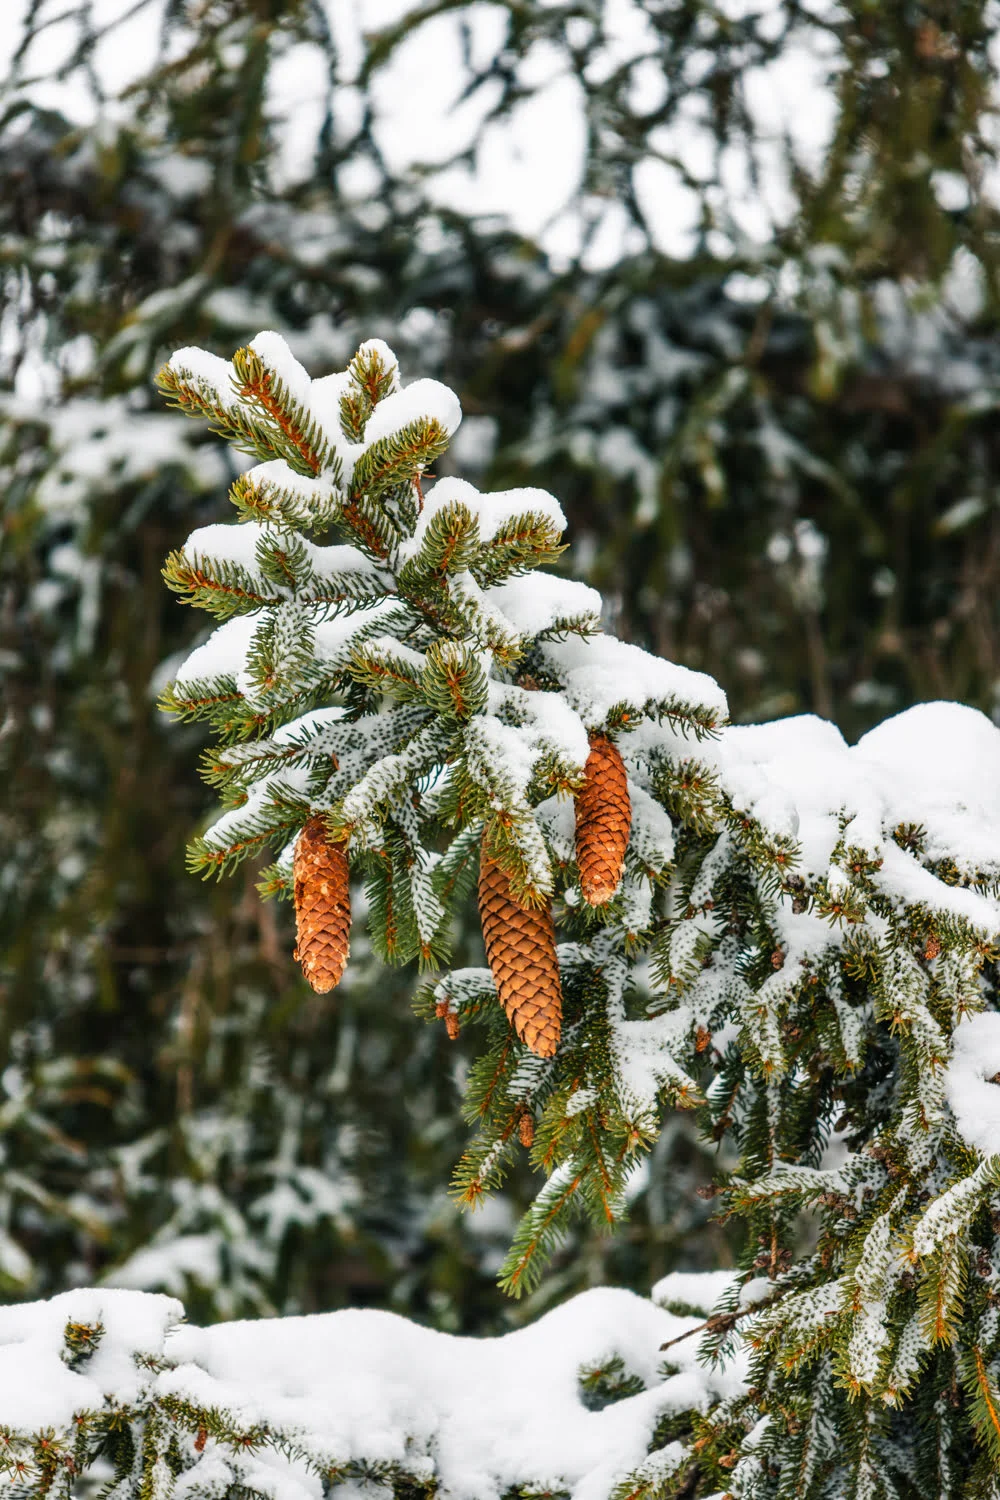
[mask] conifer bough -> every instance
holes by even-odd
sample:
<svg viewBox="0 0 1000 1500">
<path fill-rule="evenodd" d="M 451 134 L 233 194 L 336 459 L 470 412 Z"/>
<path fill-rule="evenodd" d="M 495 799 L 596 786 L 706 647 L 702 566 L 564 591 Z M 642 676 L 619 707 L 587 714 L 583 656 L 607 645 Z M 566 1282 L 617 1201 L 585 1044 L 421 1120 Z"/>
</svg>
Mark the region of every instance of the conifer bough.
<svg viewBox="0 0 1000 1500">
<path fill-rule="evenodd" d="M 432 380 L 401 387 L 393 354 L 378 341 L 363 345 L 345 372 L 312 381 L 276 334 L 263 334 L 230 363 L 194 349 L 175 354 L 160 379 L 169 396 L 261 460 L 232 487 L 243 525 L 202 527 L 167 563 L 168 583 L 221 622 L 182 666 L 164 701 L 174 713 L 211 722 L 219 735 L 206 767 L 228 807 L 190 850 L 194 867 L 218 872 L 272 844 L 280 850 L 262 888 L 288 894 L 315 848 L 321 898 L 299 906 L 299 953 L 327 982 L 346 958 L 347 907 L 323 873 L 336 851 L 338 892 L 349 865 L 365 876 L 371 941 L 383 959 L 432 969 L 447 961 L 453 919 L 477 879 L 489 966 L 454 970 L 427 985 L 417 1004 L 449 1029 L 484 1026 L 487 1044 L 470 1071 L 466 1102 L 480 1130 L 457 1169 L 455 1191 L 471 1205 L 497 1186 L 524 1144 L 547 1176 L 501 1267 L 501 1284 L 515 1295 L 531 1290 L 574 1213 L 608 1228 L 624 1215 L 632 1173 L 670 1105 L 695 1111 L 706 1140 L 734 1139 L 741 1165 L 716 1194 L 723 1213 L 742 1221 L 748 1247 L 704 1331 L 703 1356 L 750 1350 L 750 1380 L 713 1405 L 658 1423 L 648 1464 L 615 1497 L 732 1494 L 740 1499 L 994 1496 L 1000 1456 L 1000 1017 L 996 1014 L 1000 889 L 1000 730 L 971 708 L 922 703 L 847 746 L 834 726 L 809 716 L 758 726 L 731 726 L 716 682 L 601 633 L 599 595 L 543 568 L 559 555 L 565 518 L 553 497 L 533 488 L 486 495 L 459 479 L 420 480 L 461 419 L 456 397 Z M 826 1152 L 834 1127 L 845 1149 Z"/>
</svg>

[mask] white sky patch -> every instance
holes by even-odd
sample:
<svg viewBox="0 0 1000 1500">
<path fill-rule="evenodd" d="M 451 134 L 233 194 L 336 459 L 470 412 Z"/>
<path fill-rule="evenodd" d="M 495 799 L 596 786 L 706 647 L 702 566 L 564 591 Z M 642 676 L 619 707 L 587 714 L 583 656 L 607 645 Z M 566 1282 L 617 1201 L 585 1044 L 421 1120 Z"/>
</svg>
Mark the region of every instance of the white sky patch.
<svg viewBox="0 0 1000 1500">
<path fill-rule="evenodd" d="M 698 194 L 685 184 L 678 167 L 652 157 L 648 157 L 636 165 L 633 177 L 634 188 L 640 208 L 652 228 L 655 247 L 666 255 L 681 258 L 691 253 L 701 213 Z"/>
<path fill-rule="evenodd" d="M 157 61 L 161 0 L 152 0 L 146 9 L 119 23 L 116 18 L 124 8 L 119 0 L 112 5 L 108 3 L 101 8 L 109 14 L 106 23 L 110 28 L 94 50 L 94 66 L 107 93 L 112 96 L 127 87 L 134 79 L 153 67 Z"/>
<path fill-rule="evenodd" d="M 401 174 L 429 166 L 427 189 L 432 201 L 464 212 L 504 218 L 516 231 L 540 242 L 559 267 L 580 256 L 592 268 L 606 267 L 640 247 L 643 239 L 620 202 L 579 196 L 587 140 L 582 91 L 564 50 L 540 39 L 520 65 L 520 80 L 533 92 L 505 119 L 483 126 L 500 88 L 492 82 L 461 99 L 475 69 L 485 66 L 502 45 L 507 23 L 507 7 L 481 0 L 453 13 L 432 17 L 409 37 L 371 83 L 375 138 L 391 171 Z M 766 241 L 795 208 L 784 160 L 786 134 L 799 161 L 815 169 L 830 139 L 836 106 L 828 81 L 836 60 L 834 42 L 817 28 L 790 38 L 778 60 L 745 73 L 742 84 L 758 131 L 755 175 L 746 145 L 731 142 L 717 164 L 704 98 L 685 100 L 675 123 L 652 132 L 649 153 L 634 169 L 634 189 L 655 247 L 673 257 L 690 255 L 700 215 L 699 194 L 684 182 L 681 168 L 698 181 L 722 180 L 707 191 L 716 210 L 731 219 L 734 235 Z M 280 184 L 300 180 L 310 173 L 317 135 L 331 99 L 327 60 L 318 46 L 301 42 L 276 55 L 268 79 L 268 114 L 279 123 L 275 175 Z M 364 56 L 364 38 L 416 10 L 415 0 L 324 0 L 339 59 L 332 105 L 337 134 L 348 137 L 358 128 L 364 106 L 356 79 Z M 622 66 L 633 64 L 632 105 L 643 111 L 658 107 L 665 89 L 656 32 L 642 0 L 605 0 L 604 21 L 609 43 L 588 66 L 588 81 L 598 83 Z M 164 0 L 151 0 L 133 18 L 115 26 L 133 0 L 94 0 L 95 25 L 109 28 L 93 53 L 93 64 L 103 90 L 112 97 L 156 64 Z M 74 20 L 59 21 L 64 0 L 43 0 L 42 17 L 52 20 L 30 49 L 21 71 L 48 79 L 33 86 L 34 98 L 84 124 L 94 118 L 94 102 L 80 69 L 61 80 L 50 77 L 71 56 L 78 34 Z M 6 0 L 0 46 L 0 74 L 7 70 L 28 0 Z M 341 187 L 363 201 L 372 195 L 373 179 L 360 165 L 343 173 Z M 773 12 L 775 29 L 782 23 L 779 4 L 726 0 L 726 13 Z M 714 62 L 708 49 L 691 57 L 692 82 Z M 482 132 L 472 164 L 447 165 Z M 588 23 L 580 23 L 573 39 L 579 41 Z"/>
<path fill-rule="evenodd" d="M 634 168 L 634 189 L 654 244 L 671 257 L 690 255 L 700 216 L 699 194 L 684 183 L 681 169 L 704 183 L 719 173 L 722 181 L 709 196 L 732 219 L 735 233 L 762 242 L 795 210 L 785 162 L 786 137 L 800 163 L 815 170 L 830 140 L 836 108 L 828 77 L 836 63 L 835 42 L 815 30 L 789 41 L 779 59 L 746 72 L 743 85 L 759 133 L 754 173 L 745 144 L 730 144 L 718 164 L 704 99 L 685 100 L 676 123 L 653 132 L 650 153 Z M 638 247 L 641 239 L 621 203 L 579 198 L 586 143 L 582 90 L 563 51 L 541 40 L 521 65 L 521 79 L 536 92 L 508 117 L 485 128 L 472 166 L 445 167 L 427 182 L 431 197 L 443 205 L 506 218 L 515 230 L 539 241 L 558 265 L 583 254 L 585 265 L 604 268 Z M 466 23 L 473 66 L 482 66 L 501 44 L 505 27 L 504 8 L 483 2 L 431 19 L 406 40 L 374 85 L 375 135 L 390 167 L 401 174 L 416 166 L 442 166 L 448 158 L 470 146 L 499 91 L 490 84 L 459 103 L 471 75 L 462 55 L 462 23 Z M 633 63 L 632 103 L 636 109 L 652 110 L 661 103 L 665 88 L 655 28 L 639 0 L 605 0 L 604 21 L 611 42 L 589 65 L 588 82 L 598 83 L 622 66 Z M 341 77 L 348 82 L 362 57 L 362 33 L 381 29 L 415 8 L 404 0 L 363 0 L 349 6 L 327 2 L 341 54 Z M 712 53 L 692 58 L 693 75 L 712 66 Z M 725 6 L 738 20 L 748 9 L 739 0 Z M 773 4 L 775 28 L 781 25 L 780 6 Z"/>
<path fill-rule="evenodd" d="M 70 60 L 80 35 L 75 17 L 66 15 L 69 8 L 64 0 L 42 0 L 35 24 L 45 23 L 20 63 L 20 77 L 44 79 L 31 87 L 32 98 L 41 106 L 61 111 L 71 120 L 85 125 L 95 118 L 94 98 L 89 84 L 79 68 L 62 78 L 53 77 Z M 136 0 L 92 0 L 92 26 L 100 36 L 90 62 L 104 92 L 113 97 L 154 65 L 156 59 L 165 0 L 147 0 L 147 4 L 130 19 L 121 20 L 134 5 Z M 7 77 L 29 7 L 29 0 L 3 0 L 3 24 L 0 28 L 0 78 Z"/>
<path fill-rule="evenodd" d="M 267 88 L 267 113 L 281 122 L 277 160 L 274 165 L 274 174 L 280 181 L 298 181 L 311 172 L 317 140 L 329 105 L 331 90 L 328 60 L 316 44 L 301 43 L 291 47 L 274 60 L 269 70 Z"/>
</svg>

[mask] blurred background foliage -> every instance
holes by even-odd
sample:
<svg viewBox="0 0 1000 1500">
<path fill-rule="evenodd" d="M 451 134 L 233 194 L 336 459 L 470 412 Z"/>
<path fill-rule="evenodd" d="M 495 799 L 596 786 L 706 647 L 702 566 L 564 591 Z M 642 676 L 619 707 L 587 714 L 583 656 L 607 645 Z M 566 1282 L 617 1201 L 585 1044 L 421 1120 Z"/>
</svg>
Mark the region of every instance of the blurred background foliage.
<svg viewBox="0 0 1000 1500">
<path fill-rule="evenodd" d="M 226 518 L 232 456 L 157 402 L 149 377 L 172 349 L 194 341 L 225 355 L 264 326 L 281 330 L 314 374 L 344 365 L 361 337 L 387 337 L 409 378 L 431 373 L 458 389 L 468 420 L 437 472 L 461 472 L 484 487 L 547 486 L 571 519 L 565 569 L 600 586 L 617 632 L 721 680 L 737 721 L 816 711 L 853 738 L 884 715 L 936 696 L 1000 710 L 1000 381 L 996 94 L 1000 7 L 984 1 L 643 0 L 635 46 L 621 45 L 621 0 L 430 0 L 368 37 L 348 83 L 334 0 L 141 0 L 102 20 L 90 0 L 29 0 L 0 96 L 0 467 L 2 471 L 0 813 L 0 1295 L 15 1300 L 101 1280 L 182 1294 L 194 1320 L 365 1304 L 386 1306 L 452 1330 L 492 1331 L 514 1317 L 492 1282 L 525 1187 L 516 1181 L 479 1216 L 461 1217 L 446 1192 L 462 1143 L 463 1048 L 410 1014 L 414 975 L 381 970 L 356 925 L 350 977 L 332 997 L 311 996 L 292 965 L 289 911 L 258 902 L 252 876 L 206 887 L 184 873 L 183 847 L 212 802 L 195 773 L 201 737 L 157 714 L 154 697 L 200 628 L 161 584 L 160 562 L 196 526 Z M 592 1281 L 647 1287 L 671 1267 L 726 1264 L 733 1248 L 696 1191 L 713 1169 L 683 1119 L 672 1119 L 634 1191 L 631 1226 L 613 1242 L 581 1232 L 520 1318 Z M 581 137 L 579 180 L 558 235 L 527 236 L 435 188 L 442 171 L 476 167 L 476 140 L 516 118 L 555 73 L 571 82 Z M 445 36 L 461 49 L 465 100 L 481 101 L 478 126 L 436 170 L 398 169 L 379 134 L 377 106 L 405 49 Z M 801 104 L 827 121 L 818 148 L 765 118 L 770 79 L 805 58 L 820 83 Z M 298 61 L 308 52 L 326 90 L 300 171 L 282 166 Z M 157 59 L 124 87 L 108 90 L 94 61 L 138 17 L 158 34 Z M 71 83 L 89 110 L 66 110 L 54 85 Z M 466 961 L 478 962 L 479 938 L 470 912 Z"/>
</svg>

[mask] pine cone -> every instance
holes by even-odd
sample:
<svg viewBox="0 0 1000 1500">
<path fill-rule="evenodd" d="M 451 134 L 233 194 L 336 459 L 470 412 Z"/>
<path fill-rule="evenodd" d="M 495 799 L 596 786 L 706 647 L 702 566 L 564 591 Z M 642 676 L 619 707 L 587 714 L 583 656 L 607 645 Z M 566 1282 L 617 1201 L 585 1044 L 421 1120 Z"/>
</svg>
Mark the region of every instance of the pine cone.
<svg viewBox="0 0 1000 1500">
<path fill-rule="evenodd" d="M 446 1033 L 449 1039 L 455 1042 L 460 1034 L 460 1025 L 458 1017 L 450 1008 L 447 1001 L 441 1001 L 436 1004 L 435 1013 L 436 1017 L 445 1020 Z"/>
<path fill-rule="evenodd" d="M 576 797 L 576 851 L 584 899 L 592 906 L 600 906 L 612 899 L 620 883 L 631 827 L 631 808 L 626 771 L 621 755 L 612 741 L 602 734 L 590 737 L 591 750 L 585 766 L 585 784 Z"/>
<path fill-rule="evenodd" d="M 342 977 L 348 960 L 350 923 L 349 864 L 343 849 L 329 840 L 323 816 L 315 816 L 306 823 L 297 841 L 294 860 L 294 894 L 297 923 L 297 945 L 294 956 L 301 964 L 305 977 L 315 992 L 324 993 L 334 989 Z"/>
<path fill-rule="evenodd" d="M 540 1057 L 554 1056 L 560 1039 L 562 998 L 552 911 L 526 909 L 514 901 L 506 874 L 484 851 L 481 857 L 479 884 L 479 907 L 487 957 L 500 1000 L 519 1037 Z"/>
</svg>

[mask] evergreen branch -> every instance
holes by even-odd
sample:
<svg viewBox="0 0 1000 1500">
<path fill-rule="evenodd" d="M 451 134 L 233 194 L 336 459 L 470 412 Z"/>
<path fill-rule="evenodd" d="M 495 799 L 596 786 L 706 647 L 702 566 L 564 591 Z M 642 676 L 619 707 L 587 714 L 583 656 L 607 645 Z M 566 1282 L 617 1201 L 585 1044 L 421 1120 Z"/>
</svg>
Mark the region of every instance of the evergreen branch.
<svg viewBox="0 0 1000 1500">
<path fill-rule="evenodd" d="M 416 592 L 435 594 L 445 575 L 469 568 L 480 547 L 478 520 L 462 501 L 453 501 L 440 509 L 432 516 L 421 537 L 419 552 L 406 560 L 397 575 L 398 588 L 405 594 Z"/>
<path fill-rule="evenodd" d="M 489 539 L 482 543 L 477 554 L 468 564 L 478 583 L 483 587 L 493 586 L 510 578 L 553 563 L 568 549 L 561 541 L 562 530 L 549 518 L 538 513 L 527 512 L 510 518 L 499 526 Z"/>
<path fill-rule="evenodd" d="M 422 696 L 431 710 L 463 722 L 485 710 L 488 699 L 488 681 L 477 653 L 472 651 L 463 643 L 446 641 L 432 643 L 427 652 L 421 679 Z"/>
<path fill-rule="evenodd" d="M 236 396 L 221 391 L 217 366 L 194 358 L 185 402 L 285 461 L 233 486 L 238 508 L 270 523 L 249 569 L 247 537 L 215 558 L 169 559 L 173 587 L 216 612 L 260 611 L 260 629 L 239 626 L 201 661 L 238 661 L 227 678 L 176 684 L 171 701 L 214 720 L 220 736 L 246 740 L 273 726 L 275 737 L 209 763 L 231 807 L 199 851 L 221 865 L 276 835 L 286 840 L 318 806 L 365 861 L 373 950 L 385 960 L 434 965 L 447 951 L 447 912 L 468 891 L 480 847 L 507 873 L 514 901 L 551 909 L 570 940 L 560 946 L 560 1041 L 554 1055 L 536 1056 L 515 1042 L 489 971 L 461 971 L 421 996 L 421 1011 L 485 1025 L 489 1042 L 472 1068 L 465 1104 L 480 1130 L 455 1172 L 455 1192 L 472 1204 L 502 1181 L 521 1146 L 548 1179 L 516 1232 L 500 1280 L 515 1297 L 532 1287 L 575 1212 L 605 1228 L 621 1216 L 628 1163 L 651 1143 L 660 1109 L 703 1099 L 706 1134 L 738 1144 L 742 1162 L 725 1186 L 725 1216 L 745 1223 L 751 1267 L 773 1286 L 759 1303 L 724 1303 L 666 1347 L 699 1333 L 704 1359 L 739 1339 L 751 1352 L 753 1387 L 726 1411 L 685 1412 L 676 1450 L 657 1425 L 657 1460 L 629 1475 L 627 1494 L 654 1496 L 671 1464 L 678 1484 L 731 1483 L 733 1493 L 814 1500 L 823 1486 L 875 1493 L 911 1478 L 903 1425 L 916 1419 L 939 1455 L 923 1500 L 979 1482 L 998 1438 L 995 1187 L 1000 1166 L 982 1159 L 983 1122 L 963 1119 L 960 1022 L 995 1002 L 999 879 L 984 854 L 964 860 L 954 817 L 913 804 L 910 822 L 879 758 L 836 762 L 841 748 L 794 720 L 759 732 L 726 728 L 723 696 L 705 680 L 598 635 L 586 599 L 553 578 L 488 592 L 562 551 L 557 506 L 514 517 L 491 533 L 496 513 L 467 486 L 423 499 L 419 476 L 445 441 L 442 425 L 423 418 L 364 446 L 374 410 L 397 388 L 396 364 L 381 346 L 364 346 L 347 381 L 334 382 L 343 430 L 360 453 L 342 505 L 312 422 L 307 374 L 276 349 L 274 371 L 242 354 Z M 588 738 L 620 738 L 629 773 L 625 838 L 609 839 L 610 899 L 594 907 L 582 887 L 586 822 L 548 794 L 577 795 L 589 774 Z M 816 745 L 832 758 L 830 802 L 781 769 Z M 303 542 L 298 529 L 336 519 L 358 543 L 349 557 Z M 276 732 L 291 716 L 337 703 L 318 735 L 290 744 Z M 849 1161 L 838 1173 L 818 1169 L 832 1122 L 845 1129 Z M 796 1259 L 796 1218 L 804 1207 L 818 1220 L 816 1253 Z M 629 981 L 647 950 L 655 993 L 647 1010 Z M 288 886 L 288 849 L 264 879 L 270 890 Z M 356 603 L 373 606 L 359 622 L 329 616 Z"/>
<path fill-rule="evenodd" d="M 159 699 L 160 708 L 182 720 L 213 719 L 229 707 L 243 702 L 243 694 L 236 688 L 235 679 L 227 675 L 213 681 L 205 679 L 182 682 L 175 681 L 165 688 Z"/>
<path fill-rule="evenodd" d="M 422 418 L 409 423 L 401 429 L 371 444 L 356 462 L 351 484 L 351 501 L 356 505 L 364 495 L 376 498 L 389 488 L 410 481 L 446 450 L 449 441 L 447 433 L 436 418 Z"/>
<path fill-rule="evenodd" d="M 925 1266 L 925 1275 L 918 1291 L 918 1305 L 922 1330 L 930 1345 L 951 1343 L 954 1337 L 956 1316 L 960 1308 L 965 1288 L 968 1267 L 961 1248 L 953 1243 L 945 1245 Z"/>
<path fill-rule="evenodd" d="M 584 1173 L 580 1171 L 563 1185 L 562 1172 L 568 1178 L 567 1164 L 554 1173 L 536 1203 L 523 1220 L 499 1274 L 499 1282 L 503 1290 L 518 1298 L 533 1285 L 541 1273 L 536 1259 L 577 1193 L 584 1179 Z"/>
<path fill-rule="evenodd" d="M 351 386 L 340 398 L 340 420 L 342 430 L 350 442 L 357 444 L 363 442 L 366 423 L 378 402 L 394 391 L 398 384 L 398 371 L 396 365 L 387 366 L 378 348 L 361 346 L 347 367 Z"/>
<path fill-rule="evenodd" d="M 219 393 L 166 365 L 155 376 L 155 383 L 170 405 L 189 415 L 206 419 L 210 430 L 236 446 L 239 450 L 264 461 L 284 456 L 281 445 L 275 441 L 275 434 L 235 403 L 221 399 Z"/>
<path fill-rule="evenodd" d="M 246 858 L 278 840 L 286 842 L 292 831 L 301 828 L 310 815 L 309 805 L 281 798 L 276 794 L 268 817 L 267 810 L 260 809 L 254 814 L 250 823 L 238 836 L 221 843 L 210 834 L 191 841 L 188 847 L 188 868 L 194 873 L 200 873 L 206 879 L 213 875 L 219 878 L 228 873 Z"/>
<path fill-rule="evenodd" d="M 364 686 L 383 692 L 391 692 L 398 703 L 424 702 L 424 660 L 389 636 L 362 640 L 351 652 L 349 669 L 354 680 Z"/>
<path fill-rule="evenodd" d="M 608 1171 L 597 1127 L 597 1121 L 593 1110 L 584 1111 L 587 1124 L 587 1130 L 593 1151 L 593 1159 L 596 1163 L 599 1186 L 599 1193 L 603 1214 L 607 1225 L 610 1229 L 616 1220 L 611 1205 L 611 1201 L 614 1190 L 612 1180 Z"/>
<path fill-rule="evenodd" d="M 337 469 L 331 474 L 329 491 L 325 495 L 313 494 L 306 495 L 290 486 L 281 486 L 262 477 L 259 471 L 252 470 L 236 477 L 230 489 L 230 498 L 244 520 L 275 525 L 282 529 L 325 530 L 337 521 L 343 501 L 339 491 L 340 478 Z"/>
<path fill-rule="evenodd" d="M 778 1289 L 769 1297 L 725 1313 L 714 1314 L 698 1324 L 661 1344 L 658 1349 L 663 1352 L 703 1332 L 707 1332 L 716 1335 L 724 1335 L 729 1332 L 747 1317 L 763 1313 L 780 1302 L 792 1291 L 796 1289 L 792 1284 Z"/>
<path fill-rule="evenodd" d="M 966 1383 L 971 1384 L 974 1392 L 973 1417 L 977 1427 L 982 1435 L 994 1464 L 1000 1466 L 1000 1390 L 995 1379 L 991 1377 L 982 1351 L 978 1343 L 971 1349 L 971 1360 L 966 1361 Z"/>
<path fill-rule="evenodd" d="M 474 820 L 452 839 L 447 851 L 437 865 L 435 872 L 435 883 L 439 896 L 447 904 L 468 894 L 477 876 L 482 830 L 478 820 Z"/>
<path fill-rule="evenodd" d="M 505 1040 L 499 1054 L 497 1063 L 487 1084 L 475 1106 L 476 1111 L 481 1118 L 490 1114 L 496 1093 L 502 1081 L 506 1076 L 509 1070 L 509 1065 L 512 1049 L 512 1042 L 508 1035 Z"/>
<path fill-rule="evenodd" d="M 209 612 L 222 621 L 240 614 L 253 612 L 264 606 L 279 603 L 282 595 L 261 592 L 247 570 L 223 559 L 207 559 L 178 550 L 168 554 L 162 573 L 169 589 L 185 597 L 185 602 Z"/>
<path fill-rule="evenodd" d="M 280 377 L 267 367 L 260 355 L 250 348 L 241 348 L 233 355 L 234 383 L 241 398 L 255 401 L 279 435 L 278 444 L 283 456 L 296 471 L 314 477 L 329 464 L 330 456 L 329 446 L 317 424 L 297 403 Z"/>
<path fill-rule="evenodd" d="M 603 631 L 600 616 L 592 613 L 581 613 L 576 615 L 560 616 L 534 636 L 534 643 L 565 639 L 572 634 L 583 638 L 598 635 Z M 617 728 L 618 720 L 613 711 L 611 721 Z"/>
</svg>

